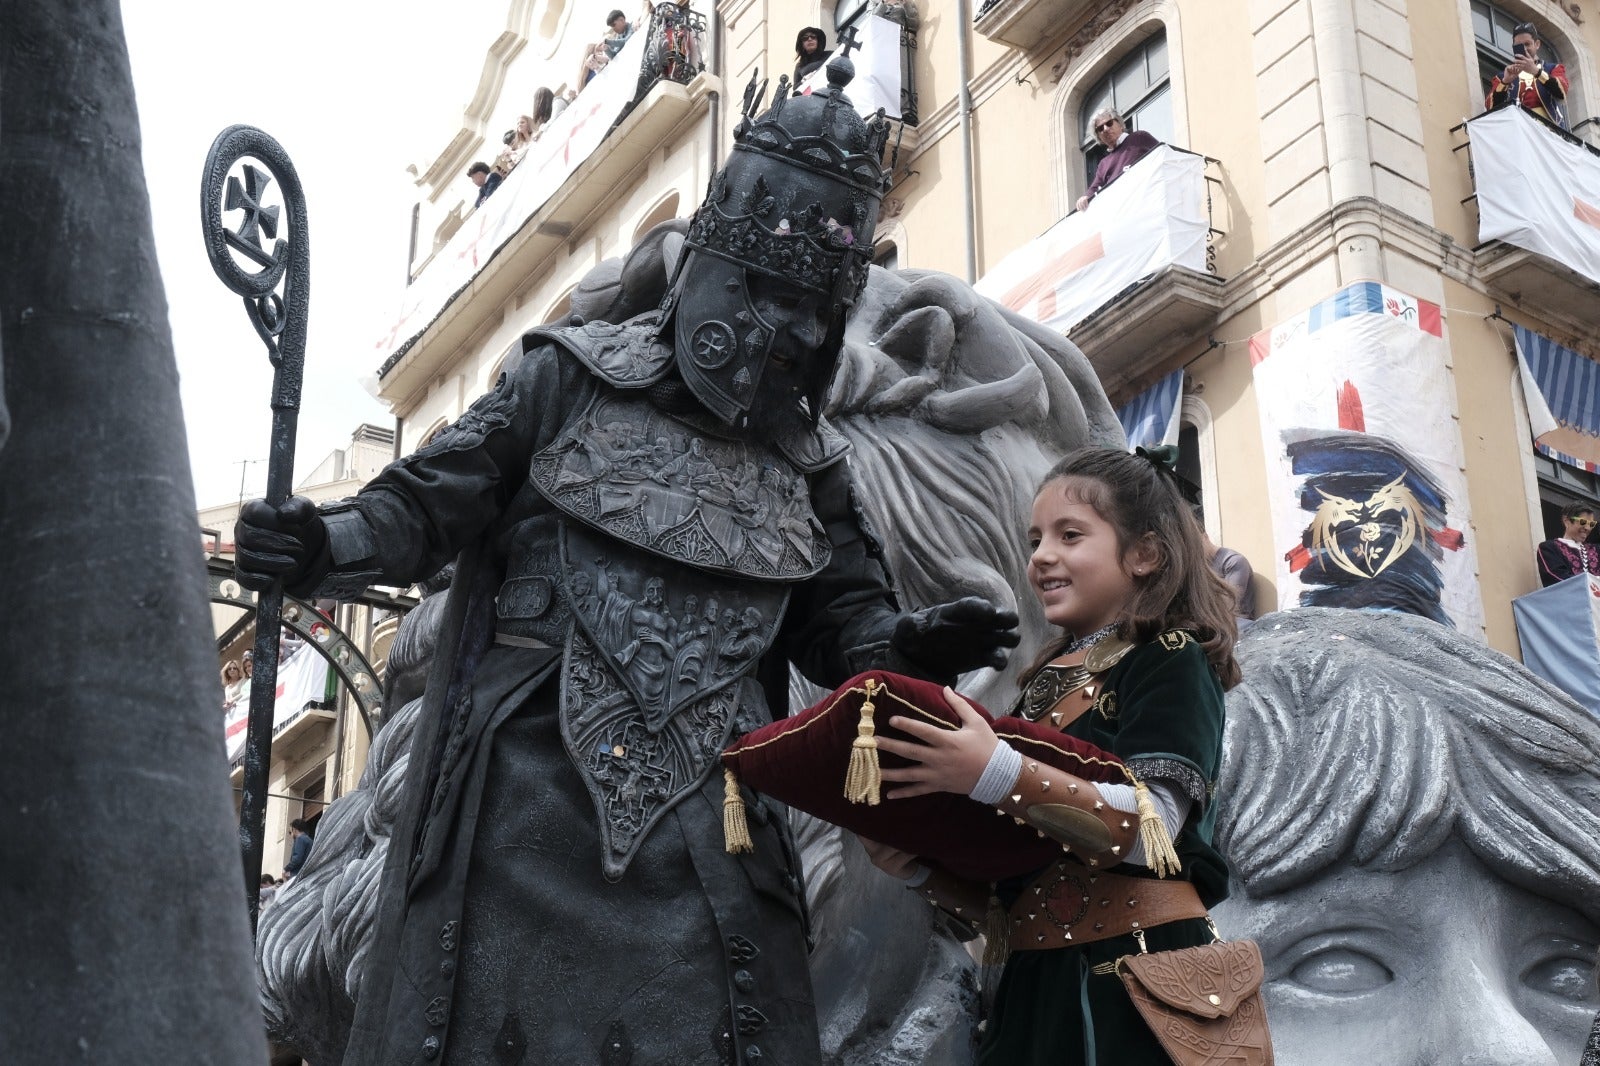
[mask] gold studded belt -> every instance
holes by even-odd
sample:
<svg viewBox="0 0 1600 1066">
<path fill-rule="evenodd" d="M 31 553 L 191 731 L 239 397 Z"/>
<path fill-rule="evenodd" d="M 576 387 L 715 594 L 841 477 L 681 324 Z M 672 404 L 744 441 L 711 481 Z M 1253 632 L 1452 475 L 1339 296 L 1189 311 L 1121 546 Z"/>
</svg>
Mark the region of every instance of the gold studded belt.
<svg viewBox="0 0 1600 1066">
<path fill-rule="evenodd" d="M 1193 885 L 1186 881 L 1149 879 L 1092 870 L 1070 859 L 1061 859 L 1046 870 L 1027 888 L 1008 912 L 1009 946 L 1012 951 L 1052 949 L 1090 943 L 1189 918 L 1205 918 L 1208 914 Z"/>
</svg>

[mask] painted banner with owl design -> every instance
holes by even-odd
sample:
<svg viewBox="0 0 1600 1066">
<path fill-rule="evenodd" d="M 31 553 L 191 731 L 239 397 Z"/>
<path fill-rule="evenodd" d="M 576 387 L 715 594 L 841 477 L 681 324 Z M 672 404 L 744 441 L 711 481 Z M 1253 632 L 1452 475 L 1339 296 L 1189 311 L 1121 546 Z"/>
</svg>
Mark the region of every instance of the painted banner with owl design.
<svg viewBox="0 0 1600 1066">
<path fill-rule="evenodd" d="M 1440 307 L 1378 282 L 1355 283 L 1251 340 L 1250 351 L 1265 448 L 1274 533 L 1279 607 L 1328 606 L 1394 610 L 1423 615 L 1477 637 L 1483 634 L 1484 616 L 1476 575 L 1475 547 L 1466 536 L 1470 520 L 1455 397 Z"/>
</svg>

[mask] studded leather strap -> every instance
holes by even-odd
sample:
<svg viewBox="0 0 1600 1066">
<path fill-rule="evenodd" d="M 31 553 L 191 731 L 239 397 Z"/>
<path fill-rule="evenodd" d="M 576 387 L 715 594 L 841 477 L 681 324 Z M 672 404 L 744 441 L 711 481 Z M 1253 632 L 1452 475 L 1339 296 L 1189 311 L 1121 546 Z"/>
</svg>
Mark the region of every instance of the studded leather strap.
<svg viewBox="0 0 1600 1066">
<path fill-rule="evenodd" d="M 1010 950 L 1043 950 L 1090 943 L 1189 918 L 1205 918 L 1207 911 L 1190 882 L 1157 880 L 1089 870 L 1075 861 L 1063 859 L 1048 869 L 1024 891 L 1010 910 Z"/>
</svg>

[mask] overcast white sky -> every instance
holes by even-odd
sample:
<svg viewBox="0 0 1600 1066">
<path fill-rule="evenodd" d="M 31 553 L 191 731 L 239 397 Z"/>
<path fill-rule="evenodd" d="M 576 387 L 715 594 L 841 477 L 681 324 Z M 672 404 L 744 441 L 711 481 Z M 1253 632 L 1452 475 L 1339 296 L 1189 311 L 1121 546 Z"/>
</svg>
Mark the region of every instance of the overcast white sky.
<svg viewBox="0 0 1600 1066">
<path fill-rule="evenodd" d="M 416 191 L 404 169 L 413 161 L 432 157 L 452 134 L 477 83 L 484 53 L 504 25 L 505 5 L 491 0 L 449 5 L 432 0 L 280 0 L 269 6 L 220 4 L 213 0 L 124 0 L 123 15 L 134 77 L 156 241 L 175 345 L 197 500 L 201 507 L 232 501 L 240 494 L 241 460 L 263 459 L 268 452 L 271 368 L 240 301 L 212 273 L 200 235 L 199 184 L 206 154 L 217 133 L 236 122 L 257 126 L 279 139 L 295 164 L 307 197 L 312 279 L 304 394 L 295 464 L 297 481 L 364 421 L 392 428 L 393 416 L 360 385 L 381 362 L 372 345 L 388 325 L 404 287 L 410 210 Z M 265 487 L 266 464 L 247 467 L 246 495 L 259 495 Z"/>
</svg>

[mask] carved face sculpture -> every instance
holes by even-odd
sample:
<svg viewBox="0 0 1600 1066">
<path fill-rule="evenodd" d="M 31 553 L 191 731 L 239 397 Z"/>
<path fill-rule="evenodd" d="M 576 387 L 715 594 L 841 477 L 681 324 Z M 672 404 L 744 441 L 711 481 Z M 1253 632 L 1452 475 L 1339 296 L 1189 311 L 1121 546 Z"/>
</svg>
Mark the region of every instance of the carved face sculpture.
<svg viewBox="0 0 1600 1066">
<path fill-rule="evenodd" d="M 1343 866 L 1260 903 L 1226 903 L 1215 909 L 1229 937 L 1257 939 L 1268 967 L 1267 1009 L 1281 1066 L 1409 1066 L 1414 1063 L 1473 1063 L 1485 1066 L 1564 1066 L 1576 1062 L 1596 1006 L 1593 990 L 1594 926 L 1577 921 L 1569 908 L 1506 883 L 1456 841 L 1414 866 L 1394 873 Z"/>
<path fill-rule="evenodd" d="M 1597 1008 L 1594 963 L 1600 928 L 1600 724 L 1578 705 L 1553 695 L 1519 665 L 1442 625 L 1400 613 L 1303 608 L 1261 618 L 1239 648 L 1245 681 L 1229 694 L 1223 775 L 1218 787 L 1218 840 L 1236 873 L 1231 898 L 1212 910 L 1224 936 L 1257 939 L 1266 965 L 1265 998 L 1280 1066 L 1411 1066 L 1428 1063 L 1486 1066 L 1560 1066 L 1577 1061 Z"/>
</svg>

